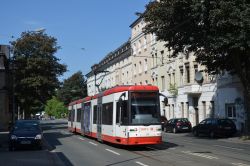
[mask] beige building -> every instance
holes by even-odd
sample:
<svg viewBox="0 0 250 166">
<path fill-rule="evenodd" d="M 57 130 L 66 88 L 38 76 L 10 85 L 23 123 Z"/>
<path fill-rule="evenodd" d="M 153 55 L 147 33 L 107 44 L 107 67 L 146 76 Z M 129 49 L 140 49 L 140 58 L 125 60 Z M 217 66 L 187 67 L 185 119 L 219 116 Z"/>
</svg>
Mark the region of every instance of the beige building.
<svg viewBox="0 0 250 166">
<path fill-rule="evenodd" d="M 99 89 L 105 89 L 119 85 L 127 85 L 131 84 L 138 85 L 142 85 L 151 84 L 159 87 L 160 92 L 164 95 L 168 97 L 169 104 L 165 107 L 161 102 L 161 115 L 167 117 L 167 119 L 182 117 L 189 119 L 193 126 L 197 124 L 206 118 L 213 117 L 226 117 L 234 120 L 238 130 L 242 130 L 245 123 L 245 111 L 243 105 L 244 101 L 243 94 L 243 89 L 239 80 L 236 76 L 232 76 L 226 73 L 220 75 L 212 76 L 205 72 L 205 67 L 198 64 L 195 60 L 195 56 L 191 53 L 185 52 L 181 53 L 175 58 L 171 57 L 172 51 L 165 47 L 164 42 L 156 41 L 156 36 L 152 34 L 143 34 L 143 28 L 146 24 L 140 16 L 139 18 L 130 25 L 131 31 L 131 39 L 116 50 L 107 55 L 101 62 L 93 66 L 91 72 L 87 75 L 88 79 L 88 95 L 95 95 L 98 91 L 94 83 L 100 84 Z"/>
<path fill-rule="evenodd" d="M 131 41 L 127 41 L 114 51 L 105 56 L 99 63 L 92 66 L 92 70 L 86 75 L 87 77 L 87 83 L 88 95 L 90 96 L 94 95 L 103 90 L 106 89 L 113 87 L 117 85 L 131 85 L 132 83 L 132 65 L 131 52 L 132 54 L 130 42 Z"/>
</svg>

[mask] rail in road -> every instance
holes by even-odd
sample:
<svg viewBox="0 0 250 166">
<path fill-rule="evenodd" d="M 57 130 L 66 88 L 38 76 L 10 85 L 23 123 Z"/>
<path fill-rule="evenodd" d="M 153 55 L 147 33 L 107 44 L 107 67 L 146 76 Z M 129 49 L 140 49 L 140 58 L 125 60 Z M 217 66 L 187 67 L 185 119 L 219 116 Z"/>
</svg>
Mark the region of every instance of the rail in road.
<svg viewBox="0 0 250 166">
<path fill-rule="evenodd" d="M 56 124 L 50 124 L 50 130 L 47 130 L 44 134 L 49 144 L 53 147 L 51 151 L 57 153 L 61 153 L 65 156 L 63 160 L 67 159 L 67 165 L 81 165 L 83 162 L 86 165 L 134 165 L 140 166 L 169 165 L 188 165 L 192 166 L 199 165 L 215 165 L 250 166 L 250 147 L 247 145 L 226 142 L 219 140 L 213 140 L 206 138 L 197 138 L 180 134 L 177 135 L 166 133 L 164 138 L 167 142 L 163 144 L 140 147 L 123 147 L 105 143 L 101 143 L 93 139 L 79 135 L 74 135 L 61 126 Z"/>
</svg>

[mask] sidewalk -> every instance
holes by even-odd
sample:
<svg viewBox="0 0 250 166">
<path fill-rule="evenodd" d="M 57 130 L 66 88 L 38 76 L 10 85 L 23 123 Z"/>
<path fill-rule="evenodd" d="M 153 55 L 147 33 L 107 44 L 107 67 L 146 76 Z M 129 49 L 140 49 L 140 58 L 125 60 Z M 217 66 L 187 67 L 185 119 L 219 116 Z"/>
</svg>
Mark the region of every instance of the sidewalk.
<svg viewBox="0 0 250 166">
<path fill-rule="evenodd" d="M 240 137 L 242 136 L 234 136 L 236 137 L 224 138 L 220 139 L 220 141 L 230 142 L 235 143 L 245 144 L 250 145 L 250 140 L 245 140 L 242 138 Z"/>
</svg>

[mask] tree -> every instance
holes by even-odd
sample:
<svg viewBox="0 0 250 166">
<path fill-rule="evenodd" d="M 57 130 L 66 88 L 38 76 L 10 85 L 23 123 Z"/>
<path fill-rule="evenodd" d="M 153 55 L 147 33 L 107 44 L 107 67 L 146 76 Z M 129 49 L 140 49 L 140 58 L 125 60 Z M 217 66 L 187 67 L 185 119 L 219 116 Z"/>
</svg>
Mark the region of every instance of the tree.
<svg viewBox="0 0 250 166">
<path fill-rule="evenodd" d="M 243 84 L 245 96 L 245 103 L 247 111 L 248 125 L 245 126 L 250 129 L 250 103 L 246 103 L 250 101 L 250 20 L 250 1 L 244 0 L 163 0 L 151 2 L 146 6 L 146 10 L 142 16 L 147 24 L 145 28 L 145 33 L 155 33 L 158 40 L 166 41 L 166 46 L 174 51 L 172 56 L 176 56 L 182 51 L 194 52 L 196 56 L 196 60 L 207 67 L 207 71 L 211 74 L 217 74 L 223 71 L 228 71 L 232 74 L 237 74 Z"/>
<path fill-rule="evenodd" d="M 69 79 L 64 80 L 62 87 L 58 89 L 57 97 L 66 105 L 67 105 L 72 101 L 82 98 L 87 96 L 87 87 L 86 82 L 83 75 L 81 71 L 78 71 L 68 78 Z"/>
<path fill-rule="evenodd" d="M 48 100 L 45 107 L 45 113 L 49 116 L 56 116 L 54 117 L 59 118 L 66 117 L 67 113 L 67 109 L 64 105 L 63 102 L 59 101 L 54 95 L 52 98 L 53 99 Z"/>
<path fill-rule="evenodd" d="M 59 48 L 57 45 L 57 40 L 53 37 L 47 35 L 42 32 L 37 33 L 35 32 L 23 32 L 20 37 L 16 41 L 12 42 L 13 50 L 13 63 L 12 61 L 15 87 L 15 94 L 18 100 L 20 108 L 24 110 L 27 117 L 30 113 L 39 111 L 39 109 L 43 107 L 48 99 L 50 99 L 55 92 L 55 88 L 59 87 L 59 82 L 58 77 L 63 74 L 66 70 L 66 66 L 59 63 L 59 59 L 54 56 Z"/>
</svg>

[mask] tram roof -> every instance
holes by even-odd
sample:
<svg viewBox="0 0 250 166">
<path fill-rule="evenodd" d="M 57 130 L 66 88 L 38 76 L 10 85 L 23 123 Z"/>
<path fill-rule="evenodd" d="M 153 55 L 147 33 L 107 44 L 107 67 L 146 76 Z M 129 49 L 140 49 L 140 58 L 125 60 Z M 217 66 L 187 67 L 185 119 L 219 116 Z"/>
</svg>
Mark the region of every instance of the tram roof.
<svg viewBox="0 0 250 166">
<path fill-rule="evenodd" d="M 82 99 L 80 99 L 70 102 L 69 105 L 70 106 L 81 103 L 88 101 L 92 100 L 90 99 L 95 99 L 102 96 L 105 96 L 115 93 L 127 91 L 157 91 L 159 90 L 157 86 L 147 85 L 125 85 L 121 86 L 117 86 L 110 89 L 105 90 L 105 91 L 100 93 L 93 96 L 88 96 Z"/>
<path fill-rule="evenodd" d="M 110 89 L 105 90 L 105 91 L 95 95 L 95 96 L 92 97 L 95 99 L 99 97 L 104 96 L 105 96 L 115 93 L 126 91 L 157 91 L 159 90 L 157 86 L 147 85 L 126 85 L 122 86 L 117 86 Z"/>
</svg>

